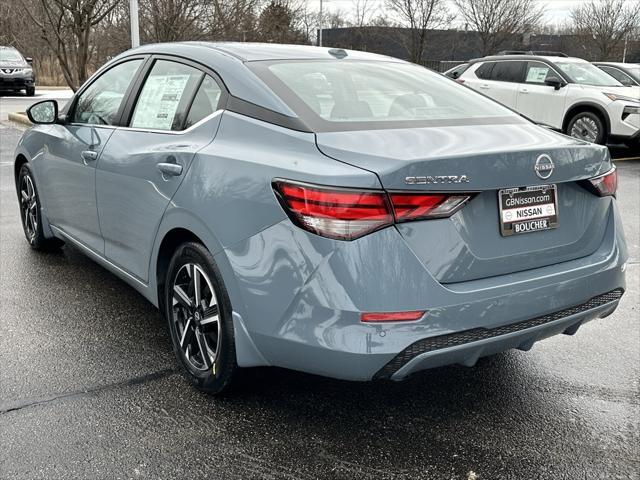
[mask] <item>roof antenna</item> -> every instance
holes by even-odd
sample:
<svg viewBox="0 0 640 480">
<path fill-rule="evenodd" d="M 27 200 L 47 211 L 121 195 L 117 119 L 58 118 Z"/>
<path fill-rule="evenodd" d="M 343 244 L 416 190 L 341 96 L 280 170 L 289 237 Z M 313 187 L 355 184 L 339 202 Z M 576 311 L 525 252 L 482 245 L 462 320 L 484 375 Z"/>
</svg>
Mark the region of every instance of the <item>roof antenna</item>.
<svg viewBox="0 0 640 480">
<path fill-rule="evenodd" d="M 338 59 L 342 59 L 346 57 L 347 57 L 347 52 L 343 49 L 332 49 L 328 50 L 329 54 Z"/>
</svg>

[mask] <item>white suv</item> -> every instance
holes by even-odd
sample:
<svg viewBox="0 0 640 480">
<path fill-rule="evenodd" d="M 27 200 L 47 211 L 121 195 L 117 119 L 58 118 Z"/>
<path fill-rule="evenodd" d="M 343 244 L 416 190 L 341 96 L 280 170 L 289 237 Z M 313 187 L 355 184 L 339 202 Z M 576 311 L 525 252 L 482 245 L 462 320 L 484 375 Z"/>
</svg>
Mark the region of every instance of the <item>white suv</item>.
<svg viewBox="0 0 640 480">
<path fill-rule="evenodd" d="M 574 137 L 600 144 L 621 141 L 638 148 L 640 144 L 640 87 L 626 87 L 609 75 L 585 60 L 563 56 L 511 55 L 499 55 L 472 60 L 469 67 L 458 77 L 458 81 L 500 102 L 536 122 L 545 125 Z"/>
</svg>

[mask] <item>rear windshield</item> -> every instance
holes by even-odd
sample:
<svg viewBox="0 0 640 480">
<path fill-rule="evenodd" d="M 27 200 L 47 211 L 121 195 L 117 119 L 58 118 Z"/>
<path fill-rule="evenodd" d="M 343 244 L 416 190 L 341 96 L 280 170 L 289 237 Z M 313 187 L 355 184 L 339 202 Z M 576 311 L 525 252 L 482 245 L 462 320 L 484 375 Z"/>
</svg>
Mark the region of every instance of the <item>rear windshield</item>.
<svg viewBox="0 0 640 480">
<path fill-rule="evenodd" d="M 404 127 L 477 123 L 481 121 L 512 122 L 519 121 L 519 117 L 511 111 L 497 103 L 445 77 L 419 66 L 397 62 L 330 60 L 300 60 L 276 62 L 255 62 L 250 67 L 306 122 L 315 127 L 329 126 L 331 130 L 340 130 L 334 126 L 340 125 L 347 129 L 355 125 L 364 128 Z"/>
</svg>

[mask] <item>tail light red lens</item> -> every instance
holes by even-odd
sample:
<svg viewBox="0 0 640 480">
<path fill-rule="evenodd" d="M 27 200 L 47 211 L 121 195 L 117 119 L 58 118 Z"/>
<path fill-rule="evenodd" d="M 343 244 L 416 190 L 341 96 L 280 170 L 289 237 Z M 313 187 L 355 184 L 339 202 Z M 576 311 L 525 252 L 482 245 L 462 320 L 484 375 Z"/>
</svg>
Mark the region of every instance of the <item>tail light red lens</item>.
<svg viewBox="0 0 640 480">
<path fill-rule="evenodd" d="M 344 240 L 352 240 L 394 223 L 407 221 L 450 216 L 472 197 L 468 194 L 444 194 L 390 193 L 380 190 L 341 189 L 280 180 L 275 180 L 273 186 L 279 200 L 294 223 L 304 229 L 325 237 Z"/>
<path fill-rule="evenodd" d="M 616 167 L 615 166 L 606 173 L 597 177 L 589 179 L 589 181 L 594 188 L 596 193 L 601 196 L 615 196 L 617 189 L 618 179 Z"/>
<path fill-rule="evenodd" d="M 393 223 L 393 217 L 387 196 L 384 192 L 378 191 L 343 189 L 337 189 L 280 181 L 276 181 L 274 187 L 282 204 L 292 220 L 300 227 L 322 236 L 336 239 L 351 240 Z"/>
<path fill-rule="evenodd" d="M 367 323 L 376 322 L 412 321 L 416 321 L 422 318 L 426 311 L 407 311 L 405 312 L 371 312 L 361 313 L 361 322 Z"/>
<path fill-rule="evenodd" d="M 390 197 L 394 209 L 396 221 L 400 222 L 423 219 L 445 217 L 452 215 L 470 199 L 470 195 L 459 195 L 439 193 L 437 194 L 422 194 L 406 193 L 390 193 Z"/>
</svg>

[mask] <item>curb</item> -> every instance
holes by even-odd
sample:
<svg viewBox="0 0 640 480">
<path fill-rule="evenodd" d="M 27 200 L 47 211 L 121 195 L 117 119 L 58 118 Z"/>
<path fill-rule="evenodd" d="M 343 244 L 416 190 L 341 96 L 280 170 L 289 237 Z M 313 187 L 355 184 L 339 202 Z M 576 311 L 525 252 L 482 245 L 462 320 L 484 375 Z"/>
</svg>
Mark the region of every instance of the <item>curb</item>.
<svg viewBox="0 0 640 480">
<path fill-rule="evenodd" d="M 27 116 L 24 112 L 11 112 L 9 113 L 8 114 L 8 120 L 28 126 L 32 126 L 32 124 L 29 120 Z"/>
</svg>

